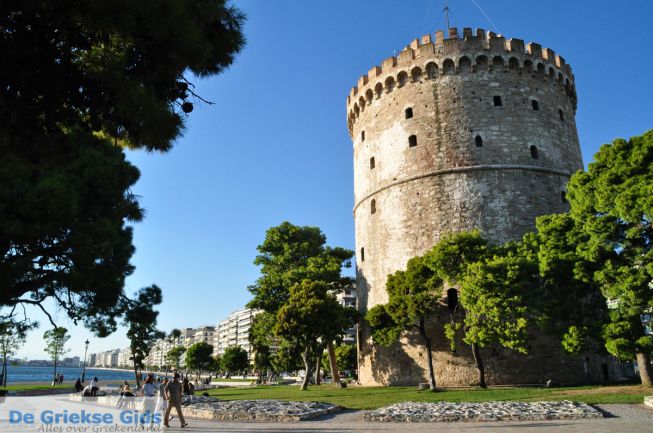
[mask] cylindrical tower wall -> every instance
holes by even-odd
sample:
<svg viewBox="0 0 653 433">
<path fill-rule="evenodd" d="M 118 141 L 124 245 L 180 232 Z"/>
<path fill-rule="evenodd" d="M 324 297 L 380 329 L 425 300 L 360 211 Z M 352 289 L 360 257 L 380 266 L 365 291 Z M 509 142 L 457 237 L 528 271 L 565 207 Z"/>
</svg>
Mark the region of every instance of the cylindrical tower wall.
<svg viewBox="0 0 653 433">
<path fill-rule="evenodd" d="M 396 57 L 391 57 L 362 77 L 348 97 L 348 124 L 354 146 L 356 252 L 359 306 L 363 313 L 373 306 L 388 301 L 385 286 L 387 275 L 404 268 L 408 259 L 428 251 L 443 234 L 478 228 L 492 241 L 497 243 L 517 239 L 534 227 L 534 219 L 540 215 L 566 211 L 565 186 L 571 174 L 583 167 L 575 121 L 576 96 L 573 75 L 562 58 L 536 44 L 525 46 L 522 41 L 466 29 L 461 40 L 452 28 L 449 40 L 438 32 L 434 42 L 429 35 L 416 40 Z M 359 377 L 363 384 L 413 383 L 424 378 L 426 357 L 414 342 L 404 341 L 400 349 L 381 349 L 371 343 L 367 330 L 363 325 L 359 337 Z M 443 385 L 472 384 L 476 378 L 470 355 L 463 351 L 455 355 L 450 353 L 443 335 L 432 335 L 436 342 L 435 357 Z M 526 382 L 540 379 L 548 373 L 549 367 L 519 369 L 510 354 L 506 354 L 510 367 L 504 369 L 499 361 L 488 363 L 490 379 L 499 382 Z M 559 363 L 549 360 L 544 364 L 559 372 Z M 578 362 L 567 359 L 574 367 L 569 375 L 577 374 Z M 432 326 L 435 333 L 441 333 L 441 326 Z"/>
</svg>

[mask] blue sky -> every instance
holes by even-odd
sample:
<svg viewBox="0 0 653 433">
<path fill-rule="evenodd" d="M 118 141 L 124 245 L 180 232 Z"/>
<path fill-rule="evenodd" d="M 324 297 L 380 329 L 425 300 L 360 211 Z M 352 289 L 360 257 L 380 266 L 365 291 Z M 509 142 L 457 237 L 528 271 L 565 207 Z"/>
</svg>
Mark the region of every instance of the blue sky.
<svg viewBox="0 0 653 433">
<path fill-rule="evenodd" d="M 197 93 L 217 104 L 198 106 L 188 119 L 186 132 L 168 154 L 129 153 L 129 159 L 141 169 L 142 177 L 134 189 L 147 213 L 145 221 L 135 226 L 135 272 L 128 280 L 128 293 L 155 282 L 163 289 L 164 301 L 160 308 L 160 329 L 165 330 L 215 323 L 250 300 L 246 287 L 256 279 L 259 272 L 252 262 L 266 229 L 285 220 L 301 225 L 319 225 L 332 245 L 354 248 L 352 149 L 346 126 L 345 97 L 360 75 L 401 49 L 413 39 L 445 26 L 441 13 L 444 0 L 339 0 L 319 1 L 277 0 L 241 0 L 233 2 L 249 16 L 245 28 L 248 43 L 232 67 L 219 77 L 197 81 Z M 576 121 L 586 165 L 600 145 L 618 137 L 629 137 L 653 128 L 653 50 L 649 42 L 653 39 L 653 2 L 646 0 L 613 1 L 603 0 L 530 2 L 514 0 L 476 0 L 493 22 L 492 26 L 471 0 L 450 0 L 452 26 L 485 28 L 512 37 L 539 43 L 563 56 L 574 70 L 579 100 Z M 83 356 L 83 340 L 91 338 L 90 353 L 128 345 L 123 330 L 102 341 L 71 325 L 60 312 L 57 320 L 71 330 L 70 355 Z M 42 322 L 42 328 L 32 333 L 19 355 L 42 358 L 44 321 L 35 310 L 31 314 Z"/>
</svg>

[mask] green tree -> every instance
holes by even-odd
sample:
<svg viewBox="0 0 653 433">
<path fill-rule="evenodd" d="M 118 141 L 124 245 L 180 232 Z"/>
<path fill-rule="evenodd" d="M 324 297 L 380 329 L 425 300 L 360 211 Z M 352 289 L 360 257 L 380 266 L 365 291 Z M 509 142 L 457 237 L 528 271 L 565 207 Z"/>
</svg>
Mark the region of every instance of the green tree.
<svg viewBox="0 0 653 433">
<path fill-rule="evenodd" d="M 301 387 L 302 391 L 307 389 L 312 367 L 312 360 L 317 359 L 319 367 L 324 341 L 332 341 L 342 334 L 343 330 L 352 327 L 356 320 L 356 311 L 351 308 L 341 306 L 331 291 L 331 286 L 323 281 L 315 281 L 305 280 L 290 288 L 289 296 L 285 304 L 279 310 L 274 330 L 276 335 L 280 336 L 300 352 L 306 373 Z"/>
<path fill-rule="evenodd" d="M 56 327 L 56 328 L 46 331 L 43 336 L 46 343 L 45 352 L 49 355 L 53 362 L 54 367 L 53 372 L 53 385 L 54 385 L 57 373 L 57 364 L 60 358 L 69 351 L 65 346 L 66 342 L 71 338 L 66 328 Z"/>
<path fill-rule="evenodd" d="M 173 367 L 178 371 L 180 369 L 181 357 L 186 353 L 186 348 L 182 346 L 176 346 L 171 349 L 166 353 L 165 358 L 167 364 Z"/>
<path fill-rule="evenodd" d="M 355 346 L 350 344 L 343 344 L 335 347 L 335 353 L 337 365 L 340 371 L 347 371 L 354 372 L 357 368 L 357 351 Z M 331 364 L 328 353 L 325 352 L 322 357 L 322 367 L 326 372 L 331 372 Z"/>
<path fill-rule="evenodd" d="M 0 354 L 2 357 L 2 371 L 0 375 L 0 386 L 5 387 L 7 386 L 7 377 L 8 373 L 7 364 L 8 357 L 15 355 L 25 342 L 27 332 L 32 329 L 38 327 L 38 323 L 34 322 L 17 321 L 12 319 L 0 322 Z"/>
<path fill-rule="evenodd" d="M 201 377 L 202 371 L 208 370 L 211 365 L 212 361 L 213 346 L 205 342 L 196 342 L 187 349 L 185 357 L 185 363 L 186 369 L 195 371 L 198 379 Z"/>
<path fill-rule="evenodd" d="M 211 357 L 209 364 L 207 368 L 211 373 L 220 374 L 222 371 L 222 360 L 220 356 L 216 355 Z"/>
<path fill-rule="evenodd" d="M 436 382 L 433 365 L 432 352 L 432 342 L 426 327 L 426 321 L 434 315 L 441 295 L 442 281 L 426 264 L 425 260 L 421 257 L 415 257 L 409 260 L 405 271 L 398 271 L 388 276 L 386 287 L 389 299 L 387 304 L 375 306 L 369 310 L 366 319 L 371 328 L 373 340 L 384 346 L 388 346 L 398 341 L 403 332 L 418 332 L 427 355 L 429 386 L 431 391 L 436 391 Z"/>
<path fill-rule="evenodd" d="M 284 221 L 281 225 L 268 229 L 264 242 L 257 247 L 259 254 L 253 262 L 261 267 L 261 275 L 249 289 L 254 297 L 247 306 L 268 312 L 276 321 L 278 311 L 289 300 L 291 287 L 304 280 L 325 282 L 334 294 L 352 285 L 352 278 L 341 276 L 342 268 L 350 268 L 353 251 L 342 248 L 326 246 L 326 238 L 319 228 L 306 226 L 300 227 Z M 316 348 L 313 355 L 318 366 L 321 359 Z M 328 345 L 331 341 L 323 342 Z"/>
<path fill-rule="evenodd" d="M 261 267 L 261 274 L 256 283 L 248 288 L 254 297 L 247 306 L 274 314 L 286 303 L 290 295 L 290 287 L 304 280 L 329 282 L 332 290 L 339 290 L 352 283 L 352 279 L 341 275 L 342 268 L 350 268 L 353 251 L 342 248 L 325 246 L 326 238 L 318 227 L 296 226 L 288 222 L 284 222 L 278 226 L 270 228 L 266 233 L 266 237 L 263 243 L 257 247 L 259 253 L 253 263 Z"/>
<path fill-rule="evenodd" d="M 484 261 L 471 264 L 461 283 L 460 302 L 465 307 L 464 326 L 465 332 L 464 341 L 469 344 L 476 344 L 480 349 L 492 343 L 497 343 L 509 349 L 525 354 L 527 354 L 528 328 L 531 323 L 527 300 L 529 290 L 533 285 L 533 277 L 536 273 L 535 265 L 516 252 L 509 249 L 501 254 L 497 254 Z"/>
<path fill-rule="evenodd" d="M 580 229 L 569 214 L 555 214 L 538 217 L 536 221 L 536 231 L 525 235 L 523 239 L 521 252 L 524 257 L 528 256 L 537 262 L 538 270 L 537 283 L 530 288 L 529 307 L 541 328 L 561 341 L 564 350 L 568 353 L 577 354 L 593 345 L 600 340 L 602 329 L 607 319 L 607 305 L 598 283 L 593 279 L 593 275 L 598 269 L 595 263 L 589 261 L 579 254 L 579 247 L 587 243 L 589 239 Z"/>
<path fill-rule="evenodd" d="M 579 253 L 586 259 L 600 266 L 593 276 L 606 299 L 611 300 L 614 306 L 609 315 L 609 321 L 604 330 L 607 351 L 622 359 L 636 359 L 639 367 L 642 384 L 653 387 L 653 370 L 651 366 L 651 354 L 653 350 L 653 336 L 646 335 L 642 321 L 642 315 L 649 313 L 653 307 L 653 292 L 651 286 L 653 279 L 653 193 L 653 130 L 629 140 L 618 139 L 601 147 L 587 171 L 576 173 L 569 182 L 567 195 L 571 206 L 571 214 L 580 229 L 588 238 L 587 242 L 579 247 Z"/>
<path fill-rule="evenodd" d="M 221 359 L 221 369 L 227 373 L 228 377 L 237 373 L 242 373 L 249 369 L 250 364 L 247 352 L 241 346 L 230 346 L 225 349 Z"/>
<path fill-rule="evenodd" d="M 254 316 L 249 335 L 249 340 L 254 356 L 253 368 L 257 373 L 260 379 L 266 374 L 268 370 L 273 369 L 273 356 L 271 352 L 271 348 L 273 335 L 273 329 L 275 320 L 275 316 L 267 312 L 263 311 Z"/>
<path fill-rule="evenodd" d="M 492 255 L 492 250 L 478 229 L 468 232 L 461 232 L 445 236 L 425 255 L 424 260 L 432 270 L 443 280 L 451 284 L 456 284 L 460 285 L 471 264 L 480 262 Z M 457 289 L 452 288 L 447 291 L 448 295 L 448 304 L 450 315 L 450 321 L 445 327 L 445 334 L 450 342 L 452 349 L 455 349 L 457 332 L 461 329 L 466 334 L 468 327 L 464 320 L 466 314 L 467 306 L 464 302 L 459 302 Z M 479 373 L 479 384 L 480 388 L 486 388 L 485 371 L 483 360 L 478 342 L 472 339 L 470 345 L 477 369 Z"/>
<path fill-rule="evenodd" d="M 130 348 L 137 387 L 140 387 L 140 376 L 139 372 L 145 367 L 144 360 L 149 353 L 152 346 L 156 340 L 163 338 L 164 334 L 157 329 L 157 322 L 158 312 L 153 309 L 162 302 L 162 298 L 161 289 L 155 285 L 140 289 L 137 293 L 134 299 L 125 301 L 123 323 L 127 328 L 127 336 L 130 342 Z"/>
<path fill-rule="evenodd" d="M 245 41 L 241 31 L 244 15 L 223 0 L 201 0 L 190 2 L 167 0 L 73 2 L 68 0 L 21 1 L 10 0 L 0 3 L 0 48 L 4 60 L 0 66 L 0 155 L 0 307 L 32 304 L 42 309 L 54 324 L 43 303 L 50 298 L 75 321 L 82 321 L 101 337 L 116 330 L 125 279 L 134 270 L 129 261 L 133 251 L 131 229 L 125 224 L 141 220 L 143 213 L 129 188 L 138 180 L 139 171 L 124 158 L 123 147 L 168 151 L 179 135 L 194 102 L 201 101 L 188 77 L 217 75 L 230 65 Z"/>
<path fill-rule="evenodd" d="M 353 374 L 357 369 L 357 350 L 355 345 L 351 344 L 343 344 L 336 347 L 335 351 L 338 367 L 342 371 L 348 371 Z"/>
<path fill-rule="evenodd" d="M 301 349 L 296 344 L 282 339 L 279 346 L 274 354 L 271 358 L 272 367 L 274 372 L 282 373 L 283 372 L 296 372 L 302 369 L 303 363 L 301 356 Z"/>
</svg>

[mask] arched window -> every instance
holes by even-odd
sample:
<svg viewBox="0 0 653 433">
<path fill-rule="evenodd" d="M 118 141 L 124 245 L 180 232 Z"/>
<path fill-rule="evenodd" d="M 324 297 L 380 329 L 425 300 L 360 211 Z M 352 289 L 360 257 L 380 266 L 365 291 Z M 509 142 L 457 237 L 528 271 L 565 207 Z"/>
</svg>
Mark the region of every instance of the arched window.
<svg viewBox="0 0 653 433">
<path fill-rule="evenodd" d="M 524 62 L 524 66 L 523 67 L 526 72 L 531 72 L 532 70 L 533 62 L 529 60 L 525 60 Z"/>
<path fill-rule="evenodd" d="M 486 71 L 488 67 L 488 59 L 486 56 L 482 55 L 476 58 L 477 71 L 478 70 L 484 70 Z"/>
<path fill-rule="evenodd" d="M 368 105 L 372 103 L 373 97 L 373 92 L 371 89 L 367 89 L 365 97 L 366 95 L 367 103 Z"/>
<path fill-rule="evenodd" d="M 561 198 L 561 202 L 564 204 L 568 203 L 568 201 L 566 195 L 567 195 L 566 191 L 562 190 L 560 194 Z"/>
<path fill-rule="evenodd" d="M 365 260 L 365 252 L 364 248 L 365 247 L 361 248 L 360 253 L 361 262 L 364 262 Z"/>
<path fill-rule="evenodd" d="M 502 101 L 501 96 L 495 95 L 493 98 L 494 107 L 495 106 L 502 106 Z"/>
<path fill-rule="evenodd" d="M 361 131 L 361 141 L 365 141 L 365 131 L 363 131 L 365 130 Z"/>
<path fill-rule="evenodd" d="M 374 89 L 376 97 L 376 98 L 380 98 L 382 94 L 383 90 L 383 86 L 382 83 L 377 83 Z"/>
<path fill-rule="evenodd" d="M 476 147 L 482 147 L 483 145 L 483 140 L 481 136 L 479 135 L 478 134 L 475 138 L 475 143 Z"/>
<path fill-rule="evenodd" d="M 411 70 L 412 81 L 414 82 L 418 82 L 421 80 L 422 72 L 421 68 L 417 67 L 416 67 Z"/>
<path fill-rule="evenodd" d="M 530 148 L 530 152 L 532 159 L 539 159 L 539 155 L 537 147 L 535 145 L 531 145 Z"/>
<path fill-rule="evenodd" d="M 371 214 L 375 214 L 376 212 L 376 203 L 375 199 L 372 199 L 371 202 Z"/>
<path fill-rule="evenodd" d="M 443 70 L 445 75 L 451 75 L 455 74 L 455 64 L 453 60 L 451 59 L 446 59 L 443 63 Z"/>
<path fill-rule="evenodd" d="M 535 111 L 539 111 L 539 102 L 536 100 L 531 100 L 532 110 Z"/>
<path fill-rule="evenodd" d="M 458 304 L 458 292 L 455 288 L 451 288 L 447 290 L 447 304 L 450 311 L 453 312 L 455 311 Z"/>
<path fill-rule="evenodd" d="M 430 79 L 434 79 L 437 77 L 438 67 L 436 63 L 432 62 L 431 62 L 426 65 L 426 69 L 427 77 Z"/>
<path fill-rule="evenodd" d="M 461 73 L 467 73 L 471 72 L 471 61 L 466 55 L 459 60 L 459 68 Z"/>
<path fill-rule="evenodd" d="M 388 77 L 385 82 L 386 92 L 388 93 L 392 92 L 395 86 L 395 81 L 393 77 Z"/>
<path fill-rule="evenodd" d="M 560 120 L 564 122 L 564 114 L 562 110 L 563 109 L 559 109 L 559 116 Z"/>
<path fill-rule="evenodd" d="M 397 77 L 398 87 L 403 87 L 408 81 L 408 75 L 405 71 L 401 71 Z"/>
<path fill-rule="evenodd" d="M 405 109 L 405 118 L 408 119 L 412 118 L 413 116 L 413 109 L 410 107 Z"/>
<path fill-rule="evenodd" d="M 375 167 L 375 159 L 376 158 L 372 157 L 370 159 L 370 169 L 374 169 Z"/>
<path fill-rule="evenodd" d="M 500 56 L 495 56 L 493 59 L 493 68 L 496 70 L 502 71 L 504 67 L 504 59 Z"/>
<path fill-rule="evenodd" d="M 417 139 L 416 135 L 410 135 L 408 139 L 409 147 L 413 147 L 417 146 Z"/>
<path fill-rule="evenodd" d="M 515 57 L 511 57 L 508 64 L 510 70 L 518 70 L 519 68 L 519 60 Z"/>
</svg>

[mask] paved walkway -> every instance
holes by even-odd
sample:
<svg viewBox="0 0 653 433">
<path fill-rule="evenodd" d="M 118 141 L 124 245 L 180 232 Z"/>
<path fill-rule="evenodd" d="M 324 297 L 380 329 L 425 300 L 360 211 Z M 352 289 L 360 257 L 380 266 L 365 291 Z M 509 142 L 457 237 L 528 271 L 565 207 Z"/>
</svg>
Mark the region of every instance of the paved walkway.
<svg viewBox="0 0 653 433">
<path fill-rule="evenodd" d="M 482 423 L 466 422 L 442 423 L 375 423 L 363 421 L 364 411 L 345 411 L 308 421 L 290 423 L 246 422 L 214 422 L 189 419 L 189 427 L 181 429 L 176 418 L 171 421 L 171 428 L 162 431 L 190 433 L 195 432 L 202 433 L 227 432 L 234 433 L 257 432 L 279 433 L 284 432 L 316 433 L 320 432 L 349 433 L 397 432 L 405 433 L 422 432 L 450 432 L 481 433 L 485 432 L 498 433 L 508 432 L 547 433 L 653 433 L 653 409 L 641 405 L 601 405 L 597 407 L 607 415 L 605 419 L 591 420 L 547 421 L 529 422 L 486 422 Z M 71 409 L 70 402 L 60 397 L 39 397 L 32 399 L 21 400 L 25 410 L 44 408 L 42 403 L 38 404 L 38 399 L 48 399 L 48 409 L 58 410 Z M 29 432 L 38 430 L 28 428 L 24 425 L 12 425 L 8 424 L 8 401 L 0 404 L 0 432 Z M 108 412 L 117 413 L 117 409 L 111 407 Z M 66 432 L 65 426 L 62 430 L 44 430 Z M 95 430 L 88 429 L 88 433 Z"/>
<path fill-rule="evenodd" d="M 418 432 L 455 432 L 478 433 L 527 432 L 538 433 L 542 432 L 579 433 L 638 433 L 653 432 L 653 410 L 643 405 L 602 405 L 598 407 L 605 412 L 607 418 L 599 420 L 582 420 L 531 422 L 497 422 L 475 423 L 467 422 L 445 423 L 363 423 L 363 411 L 347 411 L 309 421 L 294 423 L 238 423 L 189 420 L 189 427 L 180 429 L 175 418 L 171 423 L 171 428 L 165 430 L 172 432 L 231 432 L 235 433 L 256 432 L 278 433 L 285 432 L 323 432 L 346 433 L 399 432 L 407 433 Z"/>
</svg>

